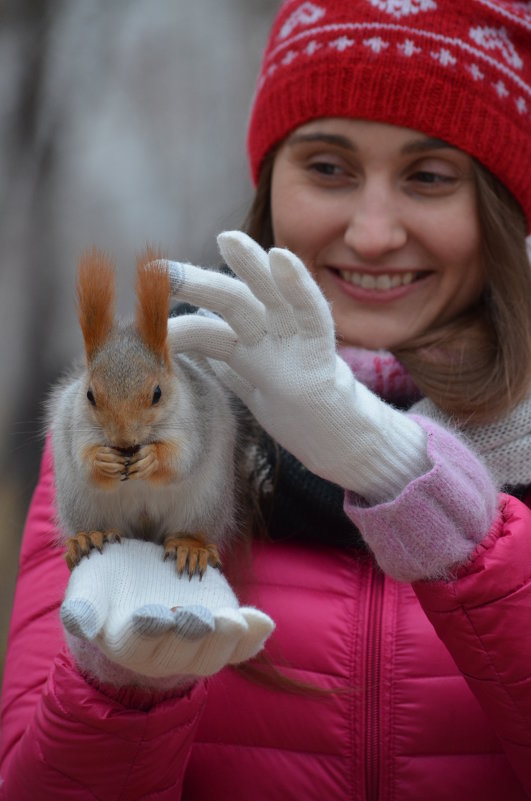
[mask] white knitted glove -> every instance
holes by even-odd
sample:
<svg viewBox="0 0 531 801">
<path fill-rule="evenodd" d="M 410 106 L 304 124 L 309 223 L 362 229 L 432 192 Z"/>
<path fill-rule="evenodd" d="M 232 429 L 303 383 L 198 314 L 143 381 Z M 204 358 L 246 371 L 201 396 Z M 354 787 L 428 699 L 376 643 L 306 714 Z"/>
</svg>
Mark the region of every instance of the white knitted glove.
<svg viewBox="0 0 531 801">
<path fill-rule="evenodd" d="M 172 562 L 163 560 L 164 551 L 161 546 L 139 540 L 123 540 L 119 543 L 106 544 L 102 553 L 93 550 L 72 572 L 61 609 L 61 616 L 70 648 L 80 667 L 100 679 L 118 684 L 121 680 L 120 670 L 113 671 L 108 665 L 121 666 L 137 676 L 134 683 L 157 686 L 157 679 L 173 679 L 164 686 L 178 685 L 183 677 L 212 675 L 226 665 L 242 662 L 257 654 L 274 628 L 274 623 L 267 615 L 252 607 L 240 607 L 237 599 L 223 575 L 215 569 L 209 567 L 201 581 L 197 575 L 179 577 Z"/>
<path fill-rule="evenodd" d="M 170 339 L 175 350 L 194 350 L 210 358 L 212 367 L 225 385 L 239 396 L 270 435 L 314 473 L 375 502 L 392 499 L 413 479 L 426 472 L 430 467 L 426 453 L 426 434 L 414 421 L 382 401 L 356 380 L 347 364 L 337 355 L 333 319 L 327 301 L 301 261 L 286 249 L 273 248 L 268 254 L 249 237 L 239 232 L 226 232 L 217 237 L 220 250 L 226 262 L 242 280 L 181 263 L 169 262 L 171 286 L 175 296 L 220 314 L 224 319 L 201 315 L 172 318 L 169 323 Z"/>
</svg>

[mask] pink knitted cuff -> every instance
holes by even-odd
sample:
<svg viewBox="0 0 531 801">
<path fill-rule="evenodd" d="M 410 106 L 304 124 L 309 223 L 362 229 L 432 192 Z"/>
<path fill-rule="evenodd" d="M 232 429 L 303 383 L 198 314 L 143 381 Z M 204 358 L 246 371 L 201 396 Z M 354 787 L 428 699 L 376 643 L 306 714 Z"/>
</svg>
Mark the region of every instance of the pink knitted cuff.
<svg viewBox="0 0 531 801">
<path fill-rule="evenodd" d="M 462 441 L 453 434 L 427 418 L 412 414 L 413 418 L 428 434 L 427 454 L 433 466 L 431 470 L 409 483 L 399 496 L 392 501 L 371 507 L 352 491 L 345 494 L 345 512 L 358 528 L 382 569 L 390 576 L 405 582 L 449 577 L 454 567 L 466 561 L 476 546 L 487 534 L 494 519 L 496 507 L 496 490 L 487 469 Z"/>
</svg>

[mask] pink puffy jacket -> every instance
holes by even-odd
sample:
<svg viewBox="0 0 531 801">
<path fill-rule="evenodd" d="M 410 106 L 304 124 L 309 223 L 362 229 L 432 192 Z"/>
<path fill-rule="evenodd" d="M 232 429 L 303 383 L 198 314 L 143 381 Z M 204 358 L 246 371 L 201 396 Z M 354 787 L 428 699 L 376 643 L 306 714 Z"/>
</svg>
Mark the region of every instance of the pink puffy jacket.
<svg viewBox="0 0 531 801">
<path fill-rule="evenodd" d="M 251 601 L 271 615 L 278 625 L 267 649 L 287 675 L 338 691 L 325 697 L 257 686 L 231 668 L 197 685 L 186 696 L 161 702 L 146 713 L 110 700 L 81 677 L 63 646 L 58 610 L 68 577 L 61 551 L 54 546 L 51 519 L 53 495 L 50 459 L 45 457 L 42 474 L 29 515 L 23 544 L 3 694 L 0 799 L 8 801 L 178 801 L 303 801 L 342 799 L 400 801 L 519 801 L 531 796 L 531 511 L 513 498 L 501 496 L 497 521 L 458 578 L 450 582 L 420 582 L 414 586 L 388 579 L 362 552 L 289 544 L 255 545 Z"/>
</svg>

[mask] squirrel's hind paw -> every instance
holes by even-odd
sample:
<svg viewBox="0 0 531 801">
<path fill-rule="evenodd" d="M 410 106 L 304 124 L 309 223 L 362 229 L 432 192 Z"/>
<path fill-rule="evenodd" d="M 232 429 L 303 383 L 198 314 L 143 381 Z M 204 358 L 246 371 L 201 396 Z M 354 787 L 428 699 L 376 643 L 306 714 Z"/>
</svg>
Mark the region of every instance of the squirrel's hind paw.
<svg viewBox="0 0 531 801">
<path fill-rule="evenodd" d="M 180 577 L 186 571 L 190 579 L 196 573 L 202 578 L 209 565 L 221 570 L 221 562 L 217 547 L 212 543 L 208 543 L 201 535 L 189 536 L 176 536 L 166 537 L 164 544 L 165 553 L 164 559 L 175 559 L 177 572 Z"/>
</svg>

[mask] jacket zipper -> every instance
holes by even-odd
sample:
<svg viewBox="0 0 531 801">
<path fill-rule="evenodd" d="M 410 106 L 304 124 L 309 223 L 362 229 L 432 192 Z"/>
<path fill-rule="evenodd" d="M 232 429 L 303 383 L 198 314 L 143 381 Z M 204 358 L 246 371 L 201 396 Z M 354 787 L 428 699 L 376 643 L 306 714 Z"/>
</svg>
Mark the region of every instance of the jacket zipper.
<svg viewBox="0 0 531 801">
<path fill-rule="evenodd" d="M 380 715 L 380 692 L 382 649 L 382 628 L 385 576 L 375 565 L 371 571 L 366 630 L 366 666 L 365 741 L 365 761 L 366 795 L 367 801 L 378 801 L 380 794 L 380 729 L 379 725 Z"/>
</svg>

